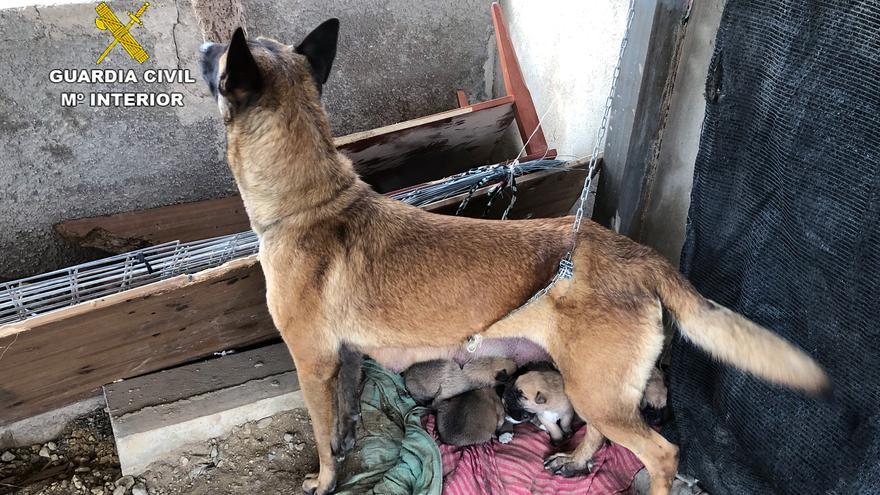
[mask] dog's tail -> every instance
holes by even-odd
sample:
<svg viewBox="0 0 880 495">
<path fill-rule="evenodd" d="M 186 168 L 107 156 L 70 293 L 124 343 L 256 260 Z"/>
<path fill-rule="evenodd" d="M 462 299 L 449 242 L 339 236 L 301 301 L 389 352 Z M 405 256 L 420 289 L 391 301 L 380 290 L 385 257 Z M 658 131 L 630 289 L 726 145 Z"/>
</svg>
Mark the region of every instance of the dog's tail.
<svg viewBox="0 0 880 495">
<path fill-rule="evenodd" d="M 731 310 L 701 296 L 694 287 L 669 265 L 665 263 L 657 284 L 657 291 L 663 304 L 677 320 L 681 331 L 686 338 L 718 359 L 772 382 L 804 390 L 816 394 L 825 392 L 830 388 L 829 378 L 821 367 L 807 354 L 788 341 Z"/>
</svg>

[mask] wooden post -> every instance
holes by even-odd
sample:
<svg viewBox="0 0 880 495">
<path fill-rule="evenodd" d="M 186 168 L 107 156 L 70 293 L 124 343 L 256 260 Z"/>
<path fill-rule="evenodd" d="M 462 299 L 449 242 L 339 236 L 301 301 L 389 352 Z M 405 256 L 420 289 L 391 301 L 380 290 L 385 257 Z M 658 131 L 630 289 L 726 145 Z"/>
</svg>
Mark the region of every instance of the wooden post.
<svg viewBox="0 0 880 495">
<path fill-rule="evenodd" d="M 462 108 L 469 106 L 469 105 L 466 93 L 462 90 L 458 90 L 457 93 L 457 98 L 459 107 Z"/>
<path fill-rule="evenodd" d="M 527 155 L 539 157 L 547 153 L 547 143 L 529 90 L 524 80 L 517 58 L 503 15 L 500 4 L 495 1 L 492 5 L 492 16 L 501 69 L 507 94 L 513 96 L 515 100 L 514 105 L 515 118 L 521 138 L 525 146 Z"/>
</svg>

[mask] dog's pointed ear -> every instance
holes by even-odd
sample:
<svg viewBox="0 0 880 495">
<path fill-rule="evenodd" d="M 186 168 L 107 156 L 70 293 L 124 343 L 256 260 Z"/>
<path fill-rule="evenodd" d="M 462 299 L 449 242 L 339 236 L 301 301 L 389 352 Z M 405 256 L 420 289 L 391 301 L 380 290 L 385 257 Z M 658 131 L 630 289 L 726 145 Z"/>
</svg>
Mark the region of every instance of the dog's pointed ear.
<svg viewBox="0 0 880 495">
<path fill-rule="evenodd" d="M 339 19 L 333 18 L 324 22 L 316 28 L 296 47 L 296 51 L 306 57 L 311 67 L 312 74 L 320 92 L 321 88 L 328 78 L 336 54 L 339 28 Z"/>
<path fill-rule="evenodd" d="M 248 46 L 247 40 L 241 27 L 235 30 L 226 52 L 225 71 L 225 80 L 220 84 L 224 94 L 230 94 L 236 91 L 253 94 L 261 90 L 263 83 L 259 68 Z"/>
<path fill-rule="evenodd" d="M 536 393 L 535 399 L 535 403 L 540 404 L 545 404 L 547 401 L 546 397 L 540 391 Z"/>
</svg>

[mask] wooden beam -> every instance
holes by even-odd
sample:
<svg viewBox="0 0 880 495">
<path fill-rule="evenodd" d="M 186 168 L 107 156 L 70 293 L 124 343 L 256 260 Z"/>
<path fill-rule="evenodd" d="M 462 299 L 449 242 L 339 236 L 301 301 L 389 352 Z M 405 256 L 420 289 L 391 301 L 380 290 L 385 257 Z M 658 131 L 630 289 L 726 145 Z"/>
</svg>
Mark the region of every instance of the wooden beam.
<svg viewBox="0 0 880 495">
<path fill-rule="evenodd" d="M 172 366 L 211 354 L 215 351 L 249 345 L 278 337 L 265 306 L 265 283 L 255 255 L 191 275 L 184 275 L 35 317 L 25 321 L 0 327 L 0 425 L 68 404 L 94 393 L 104 384 Z"/>
<path fill-rule="evenodd" d="M 241 198 L 237 196 L 168 206 L 143 210 L 68 221 L 55 225 L 55 229 L 62 237 L 83 246 L 95 248 L 114 253 L 128 252 L 127 246 L 145 247 L 175 240 L 186 242 L 246 231 L 251 228 Z"/>
<path fill-rule="evenodd" d="M 352 159 L 359 174 L 379 192 L 388 192 L 412 185 L 453 175 L 474 167 L 490 163 L 491 154 L 514 118 L 513 104 L 508 96 L 498 99 L 440 113 L 430 117 L 353 135 L 356 141 L 343 143 L 338 148 Z"/>
<path fill-rule="evenodd" d="M 409 185 L 438 179 L 487 163 L 494 148 L 513 119 L 512 97 L 504 97 L 380 128 L 335 138 L 336 147 L 351 158 L 360 174 L 379 192 L 393 191 Z M 184 242 L 240 232 L 250 228 L 246 213 L 239 196 L 215 199 L 61 222 L 54 227 L 62 237 L 80 245 L 116 253 L 176 240 Z"/>
<path fill-rule="evenodd" d="M 457 99 L 459 106 L 459 107 L 463 108 L 468 106 L 468 100 L 466 94 L 463 90 L 458 90 L 457 93 Z"/>
<path fill-rule="evenodd" d="M 492 3 L 492 16 L 501 69 L 506 90 L 508 94 L 513 96 L 515 100 L 515 118 L 522 141 L 525 145 L 527 154 L 532 155 L 543 155 L 548 147 L 529 89 L 525 82 L 503 15 L 501 5 L 497 2 Z"/>
</svg>

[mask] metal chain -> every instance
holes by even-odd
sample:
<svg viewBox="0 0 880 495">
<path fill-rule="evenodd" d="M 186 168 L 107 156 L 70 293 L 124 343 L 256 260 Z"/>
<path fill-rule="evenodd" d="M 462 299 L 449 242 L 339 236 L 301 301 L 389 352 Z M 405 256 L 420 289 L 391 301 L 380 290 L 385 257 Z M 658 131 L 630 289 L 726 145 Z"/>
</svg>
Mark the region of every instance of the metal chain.
<svg viewBox="0 0 880 495">
<path fill-rule="evenodd" d="M 621 69 L 622 64 L 634 15 L 635 0 L 630 0 L 625 30 L 622 38 L 617 61 L 613 71 L 611 86 L 606 100 L 602 118 L 597 132 L 593 150 L 590 159 L 583 187 L 578 202 L 578 207 L 573 225 L 573 233 L 579 232 L 585 211 L 585 206 L 588 200 L 599 157 L 599 152 L 605 136 L 614 96 Z M 549 286 L 541 292 L 545 293 L 561 278 L 573 278 L 573 263 L 572 259 L 575 246 L 572 247 L 560 263 L 559 270 Z"/>
<path fill-rule="evenodd" d="M 599 151 L 605 135 L 612 105 L 615 91 L 621 68 L 623 58 L 628 42 L 629 33 L 634 15 L 634 4 L 635 0 L 630 0 L 627 22 L 620 48 L 617 62 L 614 68 L 611 85 L 600 125 L 597 131 L 595 143 L 589 163 L 587 173 L 579 200 L 579 206 L 576 213 L 573 228 L 574 232 L 578 232 L 584 215 L 584 210 L 592 184 L 592 179 L 594 175 L 598 160 Z"/>
<path fill-rule="evenodd" d="M 634 14 L 635 0 L 630 0 L 626 24 L 616 64 L 614 68 L 610 90 L 606 101 L 602 119 L 596 135 L 596 139 L 581 193 L 573 227 L 573 232 L 579 232 L 584 214 L 584 210 L 592 185 L 592 181 L 598 161 L 599 151 L 605 135 L 610 112 L 623 58 L 628 42 L 628 38 Z M 557 272 L 548 284 L 532 296 L 526 303 L 510 312 L 505 318 L 517 312 L 547 293 L 562 279 L 569 279 L 573 277 L 574 264 L 572 259 L 574 246 L 560 262 Z"/>
</svg>

